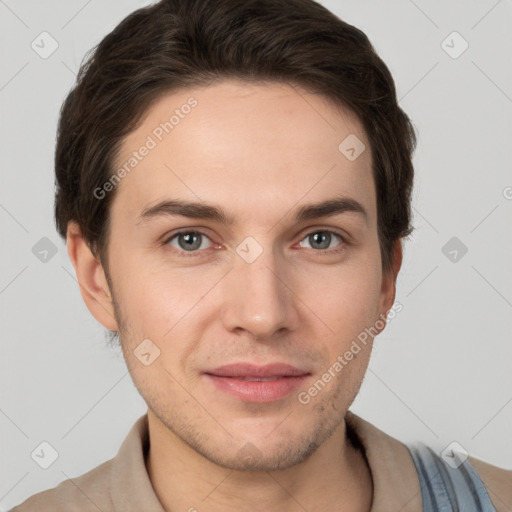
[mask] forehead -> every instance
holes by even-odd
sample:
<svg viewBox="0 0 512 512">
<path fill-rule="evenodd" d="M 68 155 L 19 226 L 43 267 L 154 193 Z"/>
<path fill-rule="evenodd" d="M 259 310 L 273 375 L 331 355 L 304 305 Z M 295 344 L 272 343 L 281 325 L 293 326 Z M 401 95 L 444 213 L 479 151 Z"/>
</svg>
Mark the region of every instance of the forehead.
<svg viewBox="0 0 512 512">
<path fill-rule="evenodd" d="M 324 97 L 287 84 L 269 83 L 246 83 L 227 79 L 204 88 L 187 88 L 165 95 L 152 105 L 137 128 L 125 138 L 116 160 L 116 169 L 125 168 L 124 178 L 120 181 L 113 207 L 135 216 L 149 205 L 173 198 L 200 200 L 210 203 L 231 205 L 230 213 L 242 216 L 258 212 L 264 217 L 271 216 L 279 204 L 282 209 L 293 205 L 326 199 L 332 196 L 347 195 L 363 203 L 371 216 L 375 214 L 375 196 L 370 147 L 360 121 L 348 110 L 336 106 Z"/>
</svg>

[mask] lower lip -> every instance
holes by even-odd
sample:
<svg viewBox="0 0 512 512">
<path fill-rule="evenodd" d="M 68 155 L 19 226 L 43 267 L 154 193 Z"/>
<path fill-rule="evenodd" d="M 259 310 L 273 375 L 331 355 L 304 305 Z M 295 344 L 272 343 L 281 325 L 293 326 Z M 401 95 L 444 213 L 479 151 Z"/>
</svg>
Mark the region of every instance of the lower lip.
<svg viewBox="0 0 512 512">
<path fill-rule="evenodd" d="M 308 375 L 284 377 L 270 381 L 251 381 L 228 377 L 217 376 L 209 374 L 205 374 L 216 387 L 244 401 L 263 403 L 273 402 L 282 399 L 300 387 Z"/>
</svg>

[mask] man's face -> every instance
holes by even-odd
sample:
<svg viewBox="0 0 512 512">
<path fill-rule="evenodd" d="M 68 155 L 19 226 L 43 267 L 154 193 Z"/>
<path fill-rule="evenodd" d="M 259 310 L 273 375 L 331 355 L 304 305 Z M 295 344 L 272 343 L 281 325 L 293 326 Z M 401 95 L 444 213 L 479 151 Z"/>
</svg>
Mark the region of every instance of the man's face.
<svg viewBox="0 0 512 512">
<path fill-rule="evenodd" d="M 364 329 L 372 326 L 393 303 L 394 281 L 382 275 L 377 229 L 376 198 L 369 143 L 357 118 L 339 111 L 323 97 L 280 84 L 252 85 L 224 80 L 204 89 L 188 89 L 162 97 L 147 113 L 142 124 L 126 138 L 116 161 L 117 170 L 142 146 L 152 147 L 118 186 L 111 210 L 111 236 L 108 249 L 110 277 L 122 348 L 132 378 L 148 407 L 151 418 L 173 438 L 182 440 L 211 461 L 235 469 L 284 469 L 305 459 L 342 424 L 345 413 L 357 394 L 368 363 L 370 342 L 338 371 L 331 370 Z M 214 218 L 184 217 L 169 208 L 150 209 L 169 200 L 213 205 L 234 221 L 231 225 Z M 349 207 L 330 215 L 295 218 L 302 207 L 342 198 L 349 200 Z M 352 162 L 337 147 L 352 133 L 367 146 Z M 315 393 L 307 392 L 330 367 L 333 378 Z M 179 109 L 179 120 L 168 133 L 157 128 L 174 114 Z M 181 108 L 192 95 L 197 103 L 193 108 Z M 220 368 L 238 364 L 251 366 Z"/>
</svg>

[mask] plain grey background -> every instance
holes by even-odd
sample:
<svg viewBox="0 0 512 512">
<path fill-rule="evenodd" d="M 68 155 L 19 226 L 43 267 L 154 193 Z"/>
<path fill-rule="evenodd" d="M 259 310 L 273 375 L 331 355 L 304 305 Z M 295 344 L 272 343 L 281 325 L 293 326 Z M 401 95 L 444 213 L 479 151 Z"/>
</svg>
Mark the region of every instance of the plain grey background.
<svg viewBox="0 0 512 512">
<path fill-rule="evenodd" d="M 428 2 L 423 0 L 326 0 L 319 2 L 365 32 L 394 75 L 400 103 L 417 128 L 419 139 L 415 156 L 414 233 L 406 245 L 396 298 L 404 308 L 376 340 L 369 370 L 352 410 L 389 434 L 406 442 L 421 440 L 439 451 L 455 440 L 473 455 L 501 467 L 512 468 L 512 343 L 511 219 L 512 215 L 512 84 L 511 41 L 512 1 L 502 0 Z M 107 348 L 104 329 L 91 316 L 82 301 L 72 265 L 53 225 L 53 154 L 58 113 L 86 51 L 96 45 L 125 15 L 150 2 L 132 0 L 0 1 L 1 76 L 0 81 L 1 122 L 0 143 L 1 172 L 0 209 L 1 236 L 0 305 L 2 332 L 0 433 L 2 441 L 0 485 L 0 510 L 9 509 L 29 496 L 89 470 L 114 456 L 135 420 L 147 411 L 129 376 L 121 352 Z M 30 455 L 47 441 L 59 455 L 48 469 L 41 468 Z"/>
</svg>

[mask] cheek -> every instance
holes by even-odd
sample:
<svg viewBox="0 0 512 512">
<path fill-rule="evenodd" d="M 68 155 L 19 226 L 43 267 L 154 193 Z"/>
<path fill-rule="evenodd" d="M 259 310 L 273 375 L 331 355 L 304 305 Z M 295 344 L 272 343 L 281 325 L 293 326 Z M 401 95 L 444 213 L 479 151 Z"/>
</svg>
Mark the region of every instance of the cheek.
<svg viewBox="0 0 512 512">
<path fill-rule="evenodd" d="M 157 268 L 152 258 L 144 255 L 140 248 L 135 247 L 119 254 L 115 260 L 116 264 L 112 271 L 115 276 L 116 290 L 121 297 L 124 312 L 136 313 L 135 318 L 147 319 L 146 312 L 151 316 L 160 312 L 160 304 L 167 303 L 173 307 L 173 298 L 176 293 L 175 286 L 171 285 L 172 281 L 166 273 L 165 268 Z"/>
<path fill-rule="evenodd" d="M 112 270 L 116 291 L 116 297 L 124 319 L 128 321 L 131 332 L 164 341 L 170 330 L 179 331 L 186 322 L 200 313 L 203 320 L 209 318 L 216 308 L 222 307 L 223 299 L 211 291 L 227 269 L 213 266 L 184 267 L 177 269 L 163 264 L 159 258 L 155 262 L 135 250 L 116 255 L 116 265 Z M 296 301 L 295 306 L 313 321 L 328 326 L 330 333 L 342 339 L 355 335 L 374 321 L 378 315 L 378 307 L 381 278 L 378 239 L 370 247 L 352 252 L 347 260 L 338 264 L 312 265 L 301 264 L 285 273 L 288 284 L 298 299 L 290 296 L 289 301 Z M 310 323 L 304 318 L 306 324 Z M 301 301 L 306 307 L 301 306 Z"/>
<path fill-rule="evenodd" d="M 375 258 L 362 256 L 358 260 L 354 259 L 350 264 L 320 268 L 313 278 L 309 275 L 302 277 L 300 297 L 309 298 L 304 301 L 318 316 L 336 335 L 350 335 L 374 322 L 379 314 L 378 308 L 379 304 L 381 283 L 380 260 L 376 262 Z"/>
<path fill-rule="evenodd" d="M 195 337 L 195 331 L 200 328 L 201 323 L 198 319 L 198 315 L 205 319 L 212 307 L 209 293 L 221 276 L 217 270 L 200 271 L 196 268 L 185 268 L 177 269 L 141 258 L 137 258 L 120 260 L 116 272 L 116 298 L 126 327 L 125 340 L 131 345 L 136 345 L 140 339 L 148 338 L 154 341 L 162 350 L 177 337 L 183 342 L 188 337 Z M 184 330 L 189 336 L 183 335 Z"/>
</svg>

